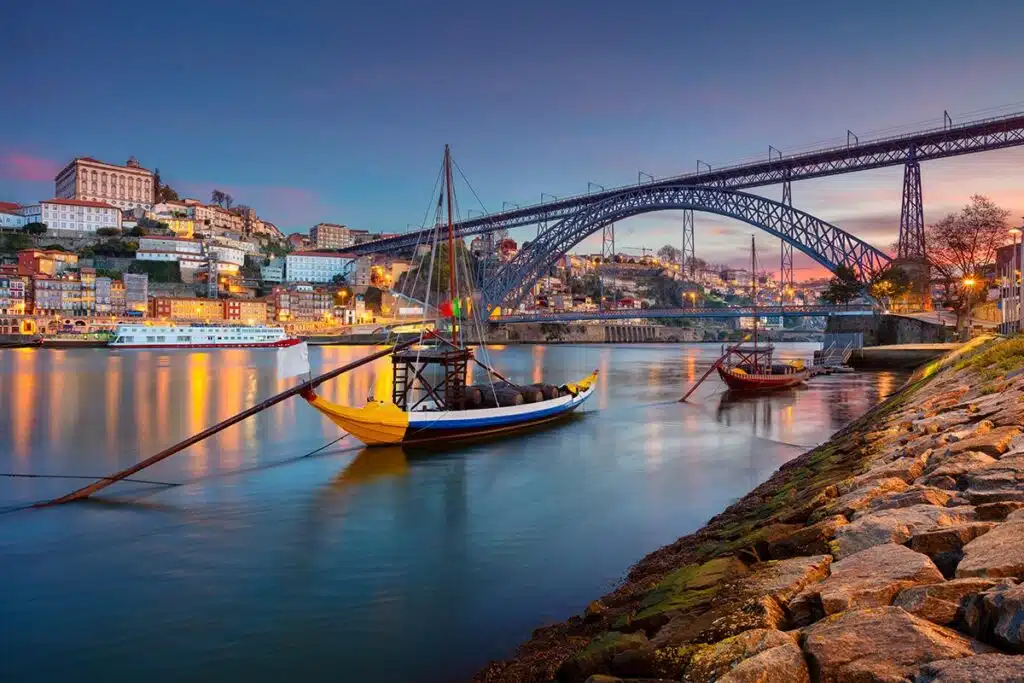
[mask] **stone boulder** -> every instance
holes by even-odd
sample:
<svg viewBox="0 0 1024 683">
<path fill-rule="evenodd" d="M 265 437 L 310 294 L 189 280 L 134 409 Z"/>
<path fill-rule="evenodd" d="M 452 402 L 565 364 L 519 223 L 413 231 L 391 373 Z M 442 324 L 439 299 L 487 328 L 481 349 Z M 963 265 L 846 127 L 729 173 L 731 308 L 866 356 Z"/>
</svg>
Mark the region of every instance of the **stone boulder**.
<svg viewBox="0 0 1024 683">
<path fill-rule="evenodd" d="M 963 546 L 963 558 L 957 566 L 956 577 L 1016 578 L 1024 578 L 1024 516 L 1024 510 L 1018 510 L 1010 515 L 1005 522 Z"/>
<path fill-rule="evenodd" d="M 803 628 L 825 617 L 820 594 L 820 586 L 816 584 L 811 584 L 806 587 L 790 601 L 787 611 L 788 617 L 788 626 L 792 628 Z"/>
<path fill-rule="evenodd" d="M 951 443 L 948 447 L 948 456 L 954 456 L 960 453 L 971 451 L 980 452 L 993 457 L 998 457 L 1009 450 L 1011 444 L 1015 438 L 1021 434 L 1021 429 L 1017 426 L 1005 426 L 994 428 L 982 434 Z"/>
<path fill-rule="evenodd" d="M 1001 501 L 975 506 L 975 512 L 979 521 L 1004 521 L 1008 515 L 1017 510 L 1024 508 L 1024 502 L 1018 501 Z"/>
<path fill-rule="evenodd" d="M 965 475 L 975 470 L 997 462 L 994 458 L 986 454 L 974 451 L 967 451 L 950 457 L 942 458 L 931 458 L 922 475 L 913 482 L 922 485 L 951 490 L 960 488 Z"/>
<path fill-rule="evenodd" d="M 896 478 L 908 483 L 920 476 L 924 469 L 928 457 L 922 453 L 917 455 L 900 457 L 885 465 L 872 468 L 867 472 L 854 478 L 847 486 L 847 490 L 840 489 L 840 493 L 846 493 L 870 484 L 892 478 Z"/>
<path fill-rule="evenodd" d="M 765 651 L 741 662 L 730 672 L 718 679 L 718 683 L 810 683 L 809 671 L 800 648 L 794 641 Z"/>
<path fill-rule="evenodd" d="M 842 515 L 848 518 L 858 511 L 867 508 L 873 499 L 885 496 L 905 490 L 908 486 L 906 482 L 898 478 L 888 478 L 876 481 L 850 491 L 836 499 L 826 510 L 822 509 L 819 519 L 836 514 Z"/>
<path fill-rule="evenodd" d="M 1024 678 L 1024 657 L 992 653 L 957 659 L 932 661 L 921 666 L 914 679 L 914 683 L 1020 683 Z"/>
<path fill-rule="evenodd" d="M 767 650 L 787 645 L 796 647 L 795 639 L 781 631 L 766 629 L 753 629 L 724 640 L 701 650 L 693 656 L 685 670 L 685 680 L 695 682 L 716 681 L 734 669 L 738 664 Z"/>
<path fill-rule="evenodd" d="M 594 639 L 581 651 L 567 659 L 558 670 L 557 677 L 561 683 L 581 683 L 594 674 L 609 673 L 611 662 L 615 655 L 627 650 L 642 648 L 647 645 L 647 638 L 641 633 L 630 633 L 608 632 Z"/>
<path fill-rule="evenodd" d="M 956 568 L 963 556 L 963 547 L 968 543 L 988 532 L 997 525 L 993 522 L 973 522 L 935 530 L 914 534 L 908 544 L 911 549 L 929 556 L 946 578 L 953 578 Z"/>
<path fill-rule="evenodd" d="M 675 647 L 692 643 L 713 643 L 752 629 L 779 629 L 786 626 L 786 611 L 791 600 L 807 586 L 822 581 L 828 574 L 832 558 L 826 555 L 758 563 L 751 573 L 720 585 L 712 603 L 707 607 L 677 614 L 651 638 L 655 647 Z"/>
<path fill-rule="evenodd" d="M 616 622 L 613 626 L 622 630 L 644 630 L 651 634 L 678 614 L 707 610 L 723 584 L 749 572 L 746 565 L 732 555 L 713 559 L 701 565 L 687 565 L 665 576 L 641 601 L 635 614 Z"/>
<path fill-rule="evenodd" d="M 935 584 L 911 587 L 900 592 L 893 601 L 893 606 L 902 608 L 914 615 L 940 625 L 957 625 L 963 622 L 966 605 L 970 598 L 991 588 L 996 582 L 988 579 L 969 578 L 953 580 Z"/>
<path fill-rule="evenodd" d="M 779 536 L 767 542 L 762 556 L 759 548 L 759 556 L 763 559 L 786 559 L 798 556 L 827 554 L 831 552 L 830 543 L 834 538 L 838 529 L 848 524 L 848 520 L 840 515 L 834 515 L 812 525 Z"/>
<path fill-rule="evenodd" d="M 803 648 L 809 662 L 812 679 L 824 683 L 845 683 L 849 681 L 903 681 L 909 679 L 921 665 L 937 660 L 955 659 L 993 651 L 993 649 L 949 629 L 916 617 L 895 606 L 852 610 L 830 617 L 803 630 Z"/>
<path fill-rule="evenodd" d="M 1018 653 L 1024 653 L 1024 584 L 1014 584 L 1007 579 L 985 591 L 972 597 L 965 605 L 964 616 L 967 631 L 976 637 L 1006 650 Z"/>
<path fill-rule="evenodd" d="M 881 510 L 903 508 L 917 505 L 948 506 L 953 495 L 948 491 L 933 487 L 914 485 L 903 491 L 887 496 L 876 498 L 871 501 L 867 509 L 855 513 L 854 521 L 860 516 Z"/>
<path fill-rule="evenodd" d="M 929 505 L 914 505 L 909 507 L 876 511 L 857 517 L 852 523 L 837 530 L 834 547 L 836 558 L 843 558 L 871 547 L 888 543 L 904 543 L 916 533 L 934 529 L 953 526 L 974 520 L 973 508 L 966 506 L 948 508 Z"/>
<path fill-rule="evenodd" d="M 876 546 L 854 554 L 834 564 L 830 575 L 820 586 L 822 608 L 827 615 L 857 608 L 888 606 L 900 591 L 913 586 L 943 582 L 942 575 L 928 557 L 900 545 L 890 543 Z"/>
<path fill-rule="evenodd" d="M 922 418 L 912 421 L 913 430 L 922 434 L 934 434 L 947 431 L 956 427 L 970 423 L 975 418 L 965 409 L 953 411 L 947 411 L 931 417 Z"/>
</svg>

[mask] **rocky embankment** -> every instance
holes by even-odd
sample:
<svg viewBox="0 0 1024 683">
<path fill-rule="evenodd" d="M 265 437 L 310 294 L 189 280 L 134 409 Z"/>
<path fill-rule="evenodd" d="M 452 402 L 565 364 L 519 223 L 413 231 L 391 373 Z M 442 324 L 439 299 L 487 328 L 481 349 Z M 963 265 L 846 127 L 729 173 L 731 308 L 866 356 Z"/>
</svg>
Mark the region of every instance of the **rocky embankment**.
<svg viewBox="0 0 1024 683">
<path fill-rule="evenodd" d="M 787 463 L 769 480 L 696 533 L 651 554 L 635 566 L 622 586 L 565 623 L 538 629 L 512 660 L 492 663 L 474 678 L 482 682 L 612 683 L 616 681 L 769 682 L 835 681 L 1000 682 L 1024 680 L 1024 340 L 976 342 L 918 372 L 903 390 L 818 448 Z"/>
</svg>

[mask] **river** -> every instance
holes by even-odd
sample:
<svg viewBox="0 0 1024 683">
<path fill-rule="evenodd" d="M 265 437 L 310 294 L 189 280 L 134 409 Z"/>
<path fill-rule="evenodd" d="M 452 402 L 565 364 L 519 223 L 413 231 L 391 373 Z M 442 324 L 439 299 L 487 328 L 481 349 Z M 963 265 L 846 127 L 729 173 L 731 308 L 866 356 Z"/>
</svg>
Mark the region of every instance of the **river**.
<svg viewBox="0 0 1024 683">
<path fill-rule="evenodd" d="M 21 683 L 72 679 L 158 683 L 189 680 L 417 682 L 438 683 L 466 678 L 490 659 L 506 656 L 539 625 L 565 619 L 611 588 L 641 556 L 695 529 L 768 477 L 778 466 L 826 437 L 901 385 L 906 376 L 888 372 L 817 377 L 805 387 L 763 398 L 731 399 L 714 377 L 685 405 L 675 401 L 718 354 L 718 345 L 537 346 L 489 348 L 495 368 L 514 378 L 558 383 L 581 378 L 595 367 L 601 371 L 597 390 L 585 410 L 565 423 L 528 435 L 442 454 L 407 456 L 397 449 L 363 450 L 349 439 L 307 456 L 339 436 L 339 430 L 299 399 L 283 403 L 137 475 L 146 480 L 188 483 L 174 488 L 122 482 L 87 504 L 0 513 L 4 679 Z M 197 352 L 0 349 L 0 508 L 7 509 L 77 489 L 86 480 L 9 477 L 18 473 L 103 477 L 295 383 L 276 379 L 273 351 L 224 350 Z M 388 395 L 390 364 L 385 359 L 321 387 L 331 401 L 360 404 L 369 394 Z M 313 372 L 361 357 L 367 347 L 311 348 Z M 781 357 L 810 358 L 815 344 L 781 344 Z"/>
</svg>

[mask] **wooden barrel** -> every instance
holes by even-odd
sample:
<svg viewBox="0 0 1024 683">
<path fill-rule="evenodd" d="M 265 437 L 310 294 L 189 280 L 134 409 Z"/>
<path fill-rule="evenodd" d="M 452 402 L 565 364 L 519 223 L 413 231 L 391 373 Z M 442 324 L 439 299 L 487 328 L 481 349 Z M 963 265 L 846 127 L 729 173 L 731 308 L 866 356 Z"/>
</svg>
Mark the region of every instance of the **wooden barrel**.
<svg viewBox="0 0 1024 683">
<path fill-rule="evenodd" d="M 467 408 L 475 408 L 480 407 L 483 401 L 483 392 L 481 388 L 477 386 L 467 386 L 465 389 L 465 404 Z"/>
<path fill-rule="evenodd" d="M 544 400 L 549 400 L 559 396 L 558 388 L 554 385 L 541 383 L 535 383 L 530 386 L 532 387 L 541 390 Z"/>
<path fill-rule="evenodd" d="M 482 402 L 481 406 L 485 408 L 490 408 L 502 406 L 509 406 L 522 405 L 525 401 L 523 396 L 519 391 L 509 388 L 495 388 L 492 390 L 489 386 L 482 394 Z"/>
<path fill-rule="evenodd" d="M 530 386 L 528 387 L 522 387 L 520 391 L 525 403 L 536 403 L 544 400 L 544 394 L 540 389 Z"/>
</svg>

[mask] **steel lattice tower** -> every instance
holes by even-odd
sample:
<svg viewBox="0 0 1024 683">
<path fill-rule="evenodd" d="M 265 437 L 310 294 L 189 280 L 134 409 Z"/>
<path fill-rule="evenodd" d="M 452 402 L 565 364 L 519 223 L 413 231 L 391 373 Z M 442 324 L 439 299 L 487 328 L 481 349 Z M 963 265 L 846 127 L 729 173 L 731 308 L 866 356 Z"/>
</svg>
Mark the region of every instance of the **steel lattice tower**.
<svg viewBox="0 0 1024 683">
<path fill-rule="evenodd" d="M 915 151 L 913 147 L 904 168 L 904 181 L 897 258 L 918 261 L 924 261 L 926 257 L 920 166 L 915 157 Z"/>
<path fill-rule="evenodd" d="M 606 270 L 603 267 L 610 259 L 614 261 L 615 251 L 615 239 L 614 222 L 603 227 L 602 232 L 602 245 L 601 250 L 602 262 L 602 270 Z M 603 309 L 604 303 L 604 277 L 599 271 L 600 295 L 599 310 Z"/>
<path fill-rule="evenodd" d="M 682 239 L 681 268 L 681 272 L 685 273 L 688 268 L 691 281 L 696 279 L 696 264 L 695 249 L 694 226 L 694 213 L 692 209 L 683 210 Z"/>
<path fill-rule="evenodd" d="M 781 244 L 780 273 L 780 303 L 786 303 L 786 291 L 792 292 L 794 288 L 793 251 L 793 245 L 782 239 Z M 791 208 L 792 204 L 791 181 L 788 179 L 783 182 L 782 203 Z"/>
</svg>

